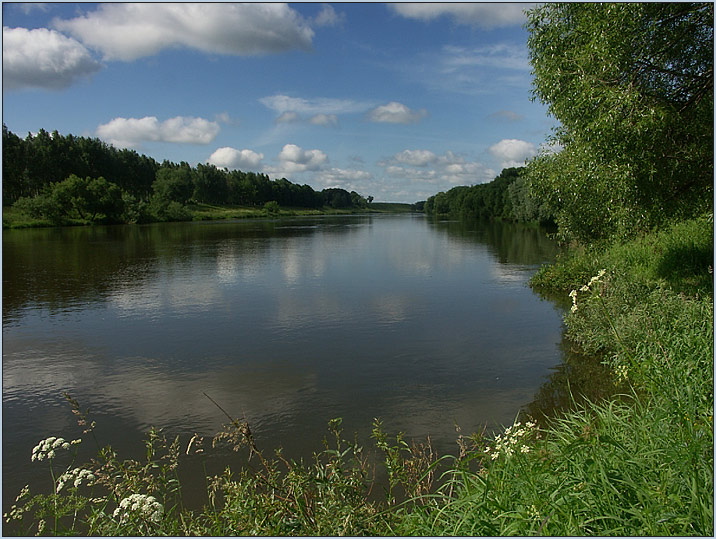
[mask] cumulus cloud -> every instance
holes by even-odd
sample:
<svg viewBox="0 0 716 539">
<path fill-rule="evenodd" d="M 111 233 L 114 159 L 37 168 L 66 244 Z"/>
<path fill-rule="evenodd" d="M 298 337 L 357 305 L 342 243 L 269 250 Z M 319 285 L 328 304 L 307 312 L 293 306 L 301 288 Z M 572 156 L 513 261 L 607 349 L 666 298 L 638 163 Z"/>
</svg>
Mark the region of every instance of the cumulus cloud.
<svg viewBox="0 0 716 539">
<path fill-rule="evenodd" d="M 362 188 L 360 186 L 363 182 L 367 182 L 373 179 L 373 175 L 369 172 L 363 170 L 351 169 L 332 168 L 320 171 L 313 178 L 324 188 L 342 188 L 348 190 L 354 190 L 361 192 Z"/>
<path fill-rule="evenodd" d="M 201 118 L 179 116 L 160 122 L 154 115 L 141 118 L 126 118 L 118 117 L 105 124 L 99 125 L 96 131 L 97 136 L 119 147 L 135 147 L 144 142 L 152 141 L 195 144 L 207 144 L 214 140 L 220 129 L 218 123 Z"/>
<path fill-rule="evenodd" d="M 221 147 L 212 153 L 208 160 L 209 163 L 221 168 L 226 168 L 232 170 L 242 169 L 247 170 L 257 170 L 264 157 L 263 153 L 258 153 L 248 149 L 239 150 L 231 147 Z"/>
<path fill-rule="evenodd" d="M 305 150 L 294 144 L 285 144 L 278 156 L 281 170 L 289 174 L 298 172 L 313 171 L 320 169 L 328 160 L 327 154 L 317 149 Z"/>
<path fill-rule="evenodd" d="M 390 159 L 378 164 L 384 167 L 387 177 L 408 180 L 413 183 L 427 183 L 435 185 L 435 189 L 440 189 L 440 185 L 448 188 L 457 185 L 469 185 L 489 181 L 495 177 L 495 171 L 476 161 L 469 161 L 451 151 L 446 151 L 443 155 L 438 155 L 429 150 L 405 150 L 396 154 Z"/>
<path fill-rule="evenodd" d="M 530 3 L 389 3 L 393 10 L 404 17 L 426 21 L 443 16 L 450 16 L 456 24 L 460 24 L 477 26 L 486 29 L 522 25 L 525 20 L 523 10 L 530 7 Z"/>
<path fill-rule="evenodd" d="M 88 50 L 80 43 L 55 31 L 42 28 L 30 30 L 23 28 L 15 28 L 3 27 L 3 89 L 11 90 L 25 88 L 64 89 L 82 78 L 92 74 L 100 69 L 100 64 L 94 60 Z"/>
<path fill-rule="evenodd" d="M 437 156 L 432 151 L 426 150 L 409 150 L 407 149 L 395 155 L 394 158 L 397 162 L 415 166 L 424 166 L 437 160 Z"/>
<path fill-rule="evenodd" d="M 534 144 L 526 141 L 515 139 L 504 139 L 489 147 L 489 152 L 502 161 L 501 168 L 523 166 L 528 158 L 532 157 L 537 154 L 537 149 Z"/>
<path fill-rule="evenodd" d="M 412 110 L 405 105 L 401 103 L 393 101 L 385 105 L 380 106 L 370 111 L 368 116 L 371 121 L 381 123 L 392 123 L 405 124 L 416 123 L 428 114 L 425 109 L 416 110 Z"/>
<path fill-rule="evenodd" d="M 69 33 L 87 46 L 102 52 L 106 60 L 130 61 L 143 57 L 153 55 L 166 48 L 185 47 L 212 53 L 235 55 L 254 55 L 282 52 L 295 49 L 310 50 L 314 33 L 307 22 L 294 10 L 282 3 L 103 3 L 96 11 L 71 19 L 55 19 L 52 24 L 56 29 Z"/>
</svg>

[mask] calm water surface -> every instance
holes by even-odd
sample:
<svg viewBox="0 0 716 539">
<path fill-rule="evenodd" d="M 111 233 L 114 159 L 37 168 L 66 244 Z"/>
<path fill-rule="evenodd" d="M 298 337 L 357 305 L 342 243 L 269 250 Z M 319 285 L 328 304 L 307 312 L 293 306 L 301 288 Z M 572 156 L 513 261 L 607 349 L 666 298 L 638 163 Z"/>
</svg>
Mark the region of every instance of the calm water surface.
<svg viewBox="0 0 716 539">
<path fill-rule="evenodd" d="M 123 458 L 142 455 L 141 437 L 153 424 L 187 440 L 194 432 L 210 436 L 218 431 L 226 418 L 202 393 L 206 393 L 233 415 L 248 418 L 260 448 L 283 446 L 287 455 L 308 455 L 319 448 L 329 419 L 340 416 L 347 431 L 356 432 L 367 445 L 372 418 L 380 417 L 391 432 L 404 431 L 409 438 L 430 435 L 440 451 L 453 450 L 456 422 L 467 432 L 512 422 L 521 407 L 529 405 L 562 360 L 561 309 L 533 293 L 525 284 L 540 264 L 553 258 L 557 247 L 537 229 L 502 224 L 470 225 L 429 221 L 420 215 L 328 217 L 304 219 L 3 231 L 3 500 L 10 503 L 24 484 L 48 472 L 29 459 L 32 446 L 49 435 L 76 438 L 80 432 L 61 393 L 67 391 L 93 411 L 101 444 L 111 443 Z"/>
</svg>

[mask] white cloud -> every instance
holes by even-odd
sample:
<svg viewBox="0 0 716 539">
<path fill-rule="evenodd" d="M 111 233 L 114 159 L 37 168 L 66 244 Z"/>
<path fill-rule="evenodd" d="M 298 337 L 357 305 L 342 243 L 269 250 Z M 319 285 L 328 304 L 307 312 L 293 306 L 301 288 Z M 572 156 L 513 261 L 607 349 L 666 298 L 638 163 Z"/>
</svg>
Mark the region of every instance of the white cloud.
<svg viewBox="0 0 716 539">
<path fill-rule="evenodd" d="M 279 114 L 290 112 L 309 115 L 326 114 L 346 114 L 363 112 L 372 107 L 370 103 L 344 99 L 320 98 L 315 98 L 309 99 L 292 97 L 280 94 L 275 95 L 262 98 L 258 101 L 268 108 Z"/>
<path fill-rule="evenodd" d="M 56 19 L 52 22 L 55 28 L 69 33 L 87 46 L 101 51 L 105 59 L 129 61 L 156 54 L 163 49 L 175 47 L 186 47 L 210 53 L 237 55 L 251 55 L 284 52 L 293 49 L 310 50 L 314 33 L 303 17 L 284 3 L 105 3 L 99 5 L 98 9 L 81 17 L 66 20 Z"/>
<path fill-rule="evenodd" d="M 502 160 L 501 168 L 523 166 L 528 158 L 532 157 L 537 154 L 537 149 L 534 144 L 526 141 L 515 139 L 504 139 L 489 147 L 489 152 L 494 156 Z"/>
<path fill-rule="evenodd" d="M 486 29 L 522 25 L 526 19 L 522 11 L 532 5 L 527 3 L 395 3 L 390 5 L 394 11 L 405 17 L 427 21 L 442 16 L 451 16 L 455 23 L 476 26 Z"/>
<path fill-rule="evenodd" d="M 257 170 L 264 156 L 262 153 L 258 153 L 248 149 L 239 150 L 231 147 L 221 147 L 212 153 L 208 160 L 209 163 L 221 168 L 226 168 L 232 170 L 242 169 L 247 170 Z"/>
<path fill-rule="evenodd" d="M 338 126 L 338 119 L 337 115 L 333 114 L 325 114 L 321 113 L 314 116 L 309 119 L 310 124 L 325 126 Z"/>
<path fill-rule="evenodd" d="M 280 163 L 280 169 L 284 172 L 289 174 L 299 172 L 319 170 L 328 160 L 327 154 L 317 149 L 305 150 L 294 144 L 285 144 L 278 156 Z"/>
<path fill-rule="evenodd" d="M 380 106 L 370 111 L 369 115 L 369 119 L 374 122 L 383 123 L 394 123 L 405 124 L 416 123 L 428 114 L 425 109 L 416 110 L 412 110 L 405 105 L 401 103 L 393 101 L 385 105 Z"/>
<path fill-rule="evenodd" d="M 3 27 L 3 89 L 9 90 L 27 88 L 63 89 L 100 69 L 100 64 L 94 60 L 89 52 L 82 44 L 55 31 L 42 28 L 30 30 L 23 28 L 15 28 Z"/>
<path fill-rule="evenodd" d="M 335 26 L 345 21 L 345 14 L 338 14 L 330 4 L 323 4 L 321 10 L 314 19 L 314 24 L 317 26 Z"/>
<path fill-rule="evenodd" d="M 403 163 L 414 166 L 423 166 L 436 161 L 437 157 L 432 151 L 426 150 L 407 150 L 407 149 L 395 155 L 394 158 L 397 162 Z"/>
<path fill-rule="evenodd" d="M 139 118 L 126 118 L 118 117 L 105 124 L 99 125 L 96 131 L 97 136 L 119 147 L 134 147 L 139 145 L 143 142 L 152 141 L 194 144 L 207 144 L 214 140 L 220 129 L 218 123 L 199 118 L 178 116 L 161 122 L 154 116 Z"/>
<path fill-rule="evenodd" d="M 373 175 L 369 172 L 362 170 L 350 169 L 332 168 L 330 169 L 321 171 L 314 176 L 315 181 L 321 184 L 323 188 L 342 188 L 350 191 L 354 190 L 361 193 L 360 183 L 369 181 L 373 179 Z"/>
<path fill-rule="evenodd" d="M 448 188 L 457 185 L 469 185 L 486 182 L 494 178 L 495 171 L 476 161 L 467 161 L 464 157 L 457 155 L 451 151 L 447 151 L 442 155 L 438 155 L 429 150 L 405 150 L 396 154 L 390 159 L 378 164 L 384 167 L 387 177 L 408 180 L 412 183 L 426 183 L 436 185 L 435 189 Z"/>
</svg>

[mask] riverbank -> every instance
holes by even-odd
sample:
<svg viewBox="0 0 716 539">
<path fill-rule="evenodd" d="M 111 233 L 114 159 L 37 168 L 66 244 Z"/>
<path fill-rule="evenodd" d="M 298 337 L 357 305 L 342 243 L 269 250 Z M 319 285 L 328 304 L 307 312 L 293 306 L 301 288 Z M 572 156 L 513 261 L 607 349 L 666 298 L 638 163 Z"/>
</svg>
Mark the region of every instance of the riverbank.
<svg viewBox="0 0 716 539">
<path fill-rule="evenodd" d="M 39 495 L 34 484 L 6 513 L 5 533 L 18 533 L 122 535 L 368 535 L 713 535 L 713 217 L 708 215 L 626 243 L 576 250 L 540 271 L 531 282 L 536 289 L 562 294 L 571 303 L 565 320 L 569 337 L 590 353 L 600 354 L 612 369 L 615 396 L 601 402 L 582 404 L 567 414 L 537 424 L 522 416 L 497 437 L 459 434 L 456 455 L 437 456 L 429 443 L 414 443 L 386 433 L 378 420 L 373 426 L 372 440 L 355 441 L 342 433 L 339 420 L 331 422 L 326 443 L 311 462 L 295 462 L 254 447 L 249 424 L 235 419 L 213 440 L 168 440 L 155 430 L 148 436 L 146 461 L 127 461 L 109 450 L 102 450 L 94 463 L 79 464 L 71 459 L 76 445 L 50 438 L 31 452 L 39 467 L 45 465 L 56 494 Z M 183 506 L 181 468 L 188 459 L 210 459 L 213 451 L 237 451 L 237 467 L 207 478 L 208 503 L 201 511 Z M 91 431 L 91 419 L 71 400 L 77 418 Z M 92 445 L 92 432 L 87 432 L 81 445 Z"/>
<path fill-rule="evenodd" d="M 397 532 L 406 534 L 451 535 L 713 535 L 713 214 L 623 243 L 573 251 L 553 265 L 544 268 L 531 280 L 534 288 L 568 294 L 573 303 L 566 317 L 568 336 L 590 353 L 600 353 L 613 370 L 616 396 L 604 402 L 584 405 L 534 432 L 529 444 L 523 441 L 531 434 L 520 424 L 491 444 L 491 452 L 473 453 L 472 458 L 495 460 L 476 473 L 453 472 L 449 486 L 451 494 L 444 490 L 429 509 L 408 512 Z"/>
</svg>

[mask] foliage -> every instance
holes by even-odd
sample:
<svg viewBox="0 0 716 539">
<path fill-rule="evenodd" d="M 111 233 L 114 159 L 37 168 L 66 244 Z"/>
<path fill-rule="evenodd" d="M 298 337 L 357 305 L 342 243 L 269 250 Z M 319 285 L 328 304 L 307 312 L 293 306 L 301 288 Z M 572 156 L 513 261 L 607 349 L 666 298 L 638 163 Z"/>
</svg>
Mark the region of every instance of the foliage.
<svg viewBox="0 0 716 539">
<path fill-rule="evenodd" d="M 522 222 L 538 222 L 546 224 L 551 221 L 551 216 L 545 207 L 535 200 L 527 188 L 523 167 L 504 169 L 492 182 L 470 186 L 459 186 L 432 196 L 424 204 L 424 212 L 431 215 L 448 215 L 468 219 L 504 219 Z"/>
<path fill-rule="evenodd" d="M 614 236 L 622 237 L 664 223 L 671 218 L 697 215 L 710 207 L 713 195 L 713 4 L 652 3 L 597 4 L 547 3 L 528 11 L 528 44 L 534 75 L 534 97 L 547 105 L 550 112 L 561 124 L 552 141 L 563 148 L 559 153 L 545 153 L 531 163 L 527 171 L 537 199 L 548 204 L 556 216 L 562 237 L 586 241 Z"/>
<path fill-rule="evenodd" d="M 122 191 L 118 186 L 102 178 L 81 178 L 73 174 L 64 181 L 47 186 L 41 194 L 32 198 L 22 198 L 16 203 L 18 207 L 33 217 L 44 218 L 56 223 L 61 222 L 66 219 L 76 219 L 94 222 L 98 221 L 115 222 L 121 220 L 124 213 L 126 200 Z"/>
<path fill-rule="evenodd" d="M 267 214 L 272 216 L 274 215 L 278 215 L 280 210 L 279 204 L 275 201 L 268 201 L 264 206 L 264 210 Z"/>
</svg>

